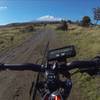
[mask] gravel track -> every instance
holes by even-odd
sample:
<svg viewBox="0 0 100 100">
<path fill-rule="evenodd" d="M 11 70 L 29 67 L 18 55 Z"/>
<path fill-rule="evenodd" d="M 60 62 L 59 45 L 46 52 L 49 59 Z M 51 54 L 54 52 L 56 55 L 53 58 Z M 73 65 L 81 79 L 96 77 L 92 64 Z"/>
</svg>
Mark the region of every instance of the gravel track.
<svg viewBox="0 0 100 100">
<path fill-rule="evenodd" d="M 49 49 L 61 47 L 64 45 L 59 41 L 61 40 L 57 40 L 57 35 L 56 35 L 54 30 L 53 29 L 49 29 L 45 28 L 37 31 L 36 30 L 36 35 L 31 37 L 23 42 L 23 43 L 16 47 L 12 49 L 11 49 L 5 53 L 1 53 L 0 56 L 0 62 L 7 63 L 36 63 L 36 62 L 39 58 L 43 57 L 43 52 L 44 54 L 45 47 L 48 41 L 50 42 L 50 47 Z M 5 71 L 1 71 L 0 74 L 0 100 L 32 100 L 30 94 L 29 94 L 31 86 L 33 81 L 35 82 L 37 77 L 37 73 L 36 72 L 28 71 L 13 71 L 7 70 Z M 38 100 L 40 99 L 35 99 Z M 70 100 L 72 100 L 71 98 Z"/>
<path fill-rule="evenodd" d="M 0 57 L 0 62 L 7 63 L 26 63 L 30 62 L 31 63 L 35 63 L 38 58 L 43 56 L 42 55 L 45 47 L 45 46 L 48 41 L 48 40 L 52 42 L 50 43 L 53 43 L 52 48 L 55 42 L 53 41 L 55 36 L 54 35 L 54 31 L 49 29 L 44 29 L 46 28 L 39 30 L 38 30 L 36 35 L 32 37 L 27 40 L 25 40 L 25 42 L 16 47 L 12 49 L 11 49 L 5 53 L 2 54 L 1 52 Z M 36 80 L 37 74 L 37 73 L 30 71 L 13 71 L 7 70 L 5 71 L 1 71 L 0 74 L 0 100 L 31 100 L 31 98 L 29 94 L 30 88 L 32 84 L 32 82 Z"/>
</svg>

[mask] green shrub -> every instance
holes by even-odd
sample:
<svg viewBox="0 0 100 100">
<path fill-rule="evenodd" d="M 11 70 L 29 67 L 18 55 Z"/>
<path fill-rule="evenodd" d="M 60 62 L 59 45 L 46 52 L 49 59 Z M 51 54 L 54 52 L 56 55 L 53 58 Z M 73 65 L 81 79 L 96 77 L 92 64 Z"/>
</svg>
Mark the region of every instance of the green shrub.
<svg viewBox="0 0 100 100">
<path fill-rule="evenodd" d="M 35 30 L 34 27 L 35 26 L 30 25 L 28 26 L 27 26 L 20 30 L 22 32 L 33 32 Z"/>
<path fill-rule="evenodd" d="M 13 42 L 14 40 L 14 36 L 11 36 L 10 41 Z"/>
<path fill-rule="evenodd" d="M 66 21 L 62 21 L 61 24 L 62 25 L 60 25 L 55 29 L 60 30 L 67 31 L 68 29 L 68 25 Z"/>
<path fill-rule="evenodd" d="M 5 42 L 1 40 L 0 43 L 1 44 L 3 44 Z"/>
<path fill-rule="evenodd" d="M 90 25 L 91 20 L 89 16 L 84 16 L 82 20 L 82 26 L 87 27 L 91 26 Z"/>
</svg>

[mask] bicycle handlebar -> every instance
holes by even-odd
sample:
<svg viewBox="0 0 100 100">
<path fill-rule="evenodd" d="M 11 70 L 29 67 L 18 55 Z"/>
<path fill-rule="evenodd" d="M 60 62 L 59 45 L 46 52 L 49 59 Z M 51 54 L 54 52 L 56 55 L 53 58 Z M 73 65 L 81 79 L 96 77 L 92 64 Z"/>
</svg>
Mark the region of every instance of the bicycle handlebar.
<svg viewBox="0 0 100 100">
<path fill-rule="evenodd" d="M 68 70 L 74 69 L 77 68 L 79 69 L 79 72 L 84 73 L 85 72 L 89 74 L 91 76 L 96 75 L 100 75 L 100 59 L 93 59 L 95 60 L 85 61 L 75 61 L 68 64 Z M 74 73 L 75 74 L 77 71 Z"/>
<path fill-rule="evenodd" d="M 93 59 L 95 60 L 90 60 L 86 61 L 82 60 L 84 61 L 74 61 L 70 63 L 67 63 L 67 66 L 61 66 L 65 68 L 63 68 L 57 69 L 60 70 L 64 69 L 68 71 L 76 68 L 85 70 L 89 70 L 90 69 L 91 70 L 96 69 L 100 69 L 99 67 L 100 65 L 100 59 Z M 26 64 L 0 64 L 0 70 L 6 70 L 4 69 L 15 70 L 20 70 L 18 71 L 27 70 L 31 70 L 36 72 L 40 72 L 45 70 L 45 67 L 42 67 L 42 65 L 28 63 Z"/>
<path fill-rule="evenodd" d="M 40 66 L 42 65 L 28 63 L 26 64 L 0 64 L 0 70 L 6 70 L 4 69 L 15 70 L 21 71 L 24 70 L 30 70 L 38 72 L 40 72 L 42 67 Z"/>
<path fill-rule="evenodd" d="M 68 70 L 75 69 L 75 68 L 82 69 L 92 69 L 99 68 L 100 64 L 100 59 L 99 61 L 95 61 L 91 60 L 89 61 L 74 61 L 68 64 L 67 67 L 68 65 Z"/>
</svg>

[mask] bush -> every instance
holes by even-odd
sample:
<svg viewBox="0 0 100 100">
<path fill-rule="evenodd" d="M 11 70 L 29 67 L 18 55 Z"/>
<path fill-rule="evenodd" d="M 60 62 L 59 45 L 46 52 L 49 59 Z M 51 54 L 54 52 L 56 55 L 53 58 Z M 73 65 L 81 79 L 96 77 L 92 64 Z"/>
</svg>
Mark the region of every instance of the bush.
<svg viewBox="0 0 100 100">
<path fill-rule="evenodd" d="M 60 24 L 57 28 L 57 30 L 61 30 L 66 31 L 68 30 L 68 25 L 66 21 L 62 21 L 61 24 L 61 26 Z"/>
<path fill-rule="evenodd" d="M 26 29 L 29 33 L 30 32 L 34 31 L 34 27 L 30 25 L 31 26 L 27 26 Z"/>
<path fill-rule="evenodd" d="M 14 40 L 14 36 L 11 36 L 10 41 L 13 42 Z"/>
<path fill-rule="evenodd" d="M 0 45 L 4 43 L 5 42 L 1 40 L 0 43 Z"/>
<path fill-rule="evenodd" d="M 23 32 L 33 32 L 35 30 L 33 26 L 31 25 L 25 27 L 20 31 Z"/>
<path fill-rule="evenodd" d="M 82 26 L 85 27 L 89 27 L 91 22 L 91 20 L 89 16 L 84 16 L 82 20 Z"/>
<path fill-rule="evenodd" d="M 72 24 L 74 23 L 70 20 L 66 21 L 70 24 Z"/>
</svg>

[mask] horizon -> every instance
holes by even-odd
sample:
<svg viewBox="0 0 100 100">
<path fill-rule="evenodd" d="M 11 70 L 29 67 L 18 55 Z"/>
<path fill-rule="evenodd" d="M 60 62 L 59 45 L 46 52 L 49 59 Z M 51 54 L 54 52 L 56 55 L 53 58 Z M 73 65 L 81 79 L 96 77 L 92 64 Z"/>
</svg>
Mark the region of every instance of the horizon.
<svg viewBox="0 0 100 100">
<path fill-rule="evenodd" d="M 79 0 L 73 1 L 75 0 L 66 0 L 68 1 L 64 0 L 60 1 L 56 0 L 26 0 L 27 1 L 21 0 L 22 1 L 18 0 L 13 1 L 11 0 L 0 0 L 0 25 L 3 25 L 12 23 L 29 22 L 33 21 L 37 21 L 37 20 L 42 18 L 42 20 L 58 20 L 62 19 L 75 21 L 80 20 L 82 20 L 83 16 L 89 16 L 91 18 L 92 22 L 94 21 L 93 18 L 93 8 L 100 7 L 100 1 L 98 0 L 93 1 L 89 0 L 87 1 Z"/>
</svg>

